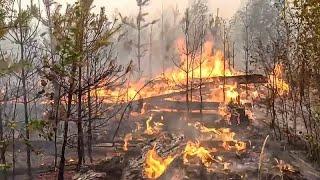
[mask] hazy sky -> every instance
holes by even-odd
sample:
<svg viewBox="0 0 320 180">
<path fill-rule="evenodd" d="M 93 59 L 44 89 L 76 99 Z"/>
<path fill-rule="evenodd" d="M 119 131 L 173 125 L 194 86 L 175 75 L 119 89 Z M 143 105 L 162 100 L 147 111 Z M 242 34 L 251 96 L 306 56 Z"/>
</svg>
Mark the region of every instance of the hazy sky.
<svg viewBox="0 0 320 180">
<path fill-rule="evenodd" d="M 95 0 L 94 3 L 98 6 L 105 6 L 107 11 L 112 12 L 117 8 L 120 13 L 128 15 L 133 14 L 137 12 L 136 0 Z M 230 18 L 236 11 L 239 7 L 241 3 L 241 0 L 208 0 L 209 5 L 211 13 L 215 13 L 217 8 L 221 9 L 220 10 L 220 15 L 221 15 L 226 18 Z M 186 6 L 187 6 L 188 2 L 193 0 L 151 0 L 150 7 L 149 5 L 148 10 L 152 15 L 159 14 L 161 11 L 162 4 L 164 4 L 164 9 L 175 7 L 177 4 L 180 10 L 181 8 L 181 14 L 183 10 Z M 76 0 L 55 0 L 56 2 L 63 3 L 72 3 Z"/>
</svg>

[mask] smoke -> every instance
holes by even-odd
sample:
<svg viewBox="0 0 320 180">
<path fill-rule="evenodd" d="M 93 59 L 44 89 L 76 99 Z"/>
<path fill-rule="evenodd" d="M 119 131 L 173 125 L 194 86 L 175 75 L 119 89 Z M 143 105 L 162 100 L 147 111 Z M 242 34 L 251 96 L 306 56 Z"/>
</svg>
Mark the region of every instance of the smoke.
<svg viewBox="0 0 320 180">
<path fill-rule="evenodd" d="M 179 23 L 183 17 L 186 8 L 190 8 L 196 0 L 150 0 L 150 4 L 146 7 L 143 8 L 143 12 L 149 14 L 143 18 L 145 18 L 146 22 L 158 19 L 164 18 L 164 24 L 160 21 L 154 26 L 153 30 L 152 39 L 153 43 L 152 48 L 152 54 L 150 57 L 150 29 L 148 28 L 143 31 L 141 39 L 145 46 L 146 53 L 142 58 L 142 68 L 145 75 L 152 73 L 154 75 L 161 74 L 164 65 L 166 69 L 173 66 L 172 61 L 172 55 L 176 49 L 175 42 L 181 35 L 182 26 Z M 113 14 L 121 14 L 128 17 L 134 18 L 137 16 L 138 10 L 136 0 L 119 0 L 115 1 L 95 0 L 96 5 L 102 6 L 106 7 L 107 12 Z M 237 11 L 241 4 L 241 0 L 201 0 L 208 3 L 208 13 L 215 16 L 217 12 L 219 8 L 219 16 L 225 19 L 230 19 Z M 136 49 L 132 48 L 118 48 L 119 54 L 119 60 L 122 64 L 131 60 L 136 60 Z M 136 42 L 136 34 L 133 29 L 129 29 L 123 47 L 125 47 Z M 162 42 L 160 35 L 162 26 L 164 26 L 165 39 Z M 162 48 L 167 49 L 166 55 L 163 54 Z M 176 18 L 177 21 L 174 20 L 174 13 L 178 13 Z M 153 59 L 151 64 L 148 59 Z"/>
<path fill-rule="evenodd" d="M 161 13 L 162 9 L 167 10 L 171 8 L 178 7 L 182 14 L 184 10 L 189 4 L 195 0 L 151 0 L 149 7 L 145 10 L 149 12 L 152 17 L 157 17 Z M 138 9 L 136 5 L 136 0 L 95 0 L 95 4 L 98 6 L 105 6 L 108 11 L 113 11 L 115 8 L 119 12 L 126 15 L 131 15 L 136 14 Z M 241 1 L 242 0 L 206 0 L 208 1 L 209 9 L 212 13 L 215 13 L 218 7 L 220 10 L 220 16 L 221 16 L 228 19 L 232 17 L 238 9 L 240 7 Z"/>
<path fill-rule="evenodd" d="M 181 34 L 181 26 L 179 23 L 184 15 L 185 9 L 198 0 L 150 0 L 149 5 L 142 10 L 149 15 L 145 16 L 146 23 L 156 19 L 161 19 L 162 14 L 164 19 L 163 25 L 160 21 L 154 25 L 152 37 L 153 46 L 152 49 L 152 56 L 149 55 L 150 32 L 150 28 L 147 28 L 143 31 L 141 39 L 143 44 L 145 44 L 145 48 L 146 52 L 143 58 L 142 65 L 145 73 L 152 72 L 153 75 L 161 73 L 164 66 L 168 67 L 172 66 L 171 58 L 172 52 L 175 50 L 174 45 L 175 41 Z M 138 12 L 138 8 L 136 0 L 94 0 L 94 4 L 95 8 L 92 10 L 99 14 L 100 7 L 105 7 L 106 12 L 111 18 L 115 15 L 121 14 L 124 16 L 135 19 Z M 135 30 L 124 26 L 124 31 L 128 31 L 128 32 L 123 41 L 119 43 L 116 50 L 118 55 L 118 59 L 121 64 L 127 64 L 132 60 L 135 62 L 137 55 L 134 47 L 137 37 Z M 201 0 L 207 2 L 208 6 L 208 13 L 211 14 L 216 15 L 218 8 L 219 10 L 219 16 L 225 19 L 230 19 L 237 11 L 240 7 L 243 0 Z M 62 12 L 64 11 L 66 4 L 72 4 L 77 0 L 56 0 L 54 1 L 62 5 Z M 163 42 L 160 37 L 162 25 L 167 34 Z M 168 50 L 167 57 L 163 57 L 162 47 Z M 176 9 L 177 11 L 177 21 L 174 20 L 173 14 Z M 21 1 L 25 6 L 29 5 L 30 1 Z M 166 61 L 167 65 L 162 64 L 164 58 Z M 152 57 L 152 65 L 148 62 Z M 44 8 L 42 3 L 39 8 Z"/>
</svg>

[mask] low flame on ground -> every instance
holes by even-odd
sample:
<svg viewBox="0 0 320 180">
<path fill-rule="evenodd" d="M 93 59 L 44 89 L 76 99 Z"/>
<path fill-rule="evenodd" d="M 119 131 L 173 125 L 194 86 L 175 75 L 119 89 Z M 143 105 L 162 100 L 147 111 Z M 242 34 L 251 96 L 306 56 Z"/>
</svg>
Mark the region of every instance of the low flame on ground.
<svg viewBox="0 0 320 180">
<path fill-rule="evenodd" d="M 228 128 L 222 128 L 218 130 L 220 133 L 215 136 L 216 140 L 224 141 L 223 142 L 222 147 L 226 150 L 230 151 L 230 150 L 234 149 L 239 152 L 242 151 L 246 150 L 246 143 L 241 141 L 236 140 L 235 141 L 234 136 L 237 135 Z M 230 143 L 231 142 L 235 145 L 230 145 Z"/>
<path fill-rule="evenodd" d="M 214 128 L 209 128 L 203 125 L 199 122 L 194 122 L 196 123 L 188 123 L 188 126 L 191 126 L 199 130 L 200 132 L 205 133 L 214 133 L 218 134 L 219 132 Z"/>
<path fill-rule="evenodd" d="M 217 149 L 212 149 L 210 150 L 200 146 L 200 143 L 198 142 L 195 143 L 191 141 L 188 141 L 186 146 L 184 150 L 183 159 L 184 163 L 189 163 L 189 158 L 198 157 L 205 166 L 208 167 L 214 162 L 214 157 L 210 154 L 217 151 L 215 150 Z"/>
<path fill-rule="evenodd" d="M 289 164 L 282 160 L 279 160 L 275 158 L 276 164 L 276 166 L 274 167 L 278 168 L 281 173 L 286 172 L 296 172 L 296 171 L 293 167 L 293 166 Z"/>
<path fill-rule="evenodd" d="M 148 178 L 155 179 L 161 176 L 174 159 L 174 157 L 168 156 L 167 158 L 163 158 L 158 155 L 154 146 L 154 148 L 148 151 L 146 155 L 145 165 L 144 172 L 146 177 Z"/>
<path fill-rule="evenodd" d="M 132 133 L 128 133 L 130 134 L 126 134 L 124 140 L 124 144 L 123 149 L 124 151 L 128 151 L 128 143 L 131 139 L 132 141 Z"/>
<path fill-rule="evenodd" d="M 146 128 L 145 133 L 149 135 L 151 135 L 159 133 L 161 131 L 163 124 L 164 123 L 158 122 L 154 122 L 154 124 L 153 122 L 154 126 L 151 125 L 151 122 L 153 118 L 153 115 L 150 115 L 146 122 Z"/>
</svg>

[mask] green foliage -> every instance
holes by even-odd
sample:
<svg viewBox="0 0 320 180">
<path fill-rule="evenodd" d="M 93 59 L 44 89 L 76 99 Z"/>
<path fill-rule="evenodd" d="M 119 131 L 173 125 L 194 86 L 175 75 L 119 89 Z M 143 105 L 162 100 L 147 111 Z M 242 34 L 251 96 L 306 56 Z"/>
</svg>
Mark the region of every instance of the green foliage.
<svg viewBox="0 0 320 180">
<path fill-rule="evenodd" d="M 105 12 L 105 8 L 101 8 L 99 15 L 92 12 L 91 13 L 93 0 L 87 1 L 79 0 L 73 5 L 68 7 L 65 14 L 62 14 L 57 10 L 53 16 L 53 22 L 54 26 L 53 30 L 53 34 L 58 43 L 56 45 L 55 49 L 59 55 L 60 59 L 59 63 L 54 65 L 54 69 L 55 68 L 59 75 L 66 76 L 72 76 L 70 69 L 75 66 L 83 66 L 85 59 L 85 51 L 93 53 L 111 45 L 113 36 L 121 27 L 121 25 L 112 24 L 108 19 Z M 84 43 L 84 38 L 94 37 L 90 46 L 86 47 Z"/>
<path fill-rule="evenodd" d="M 1 176 L 1 171 L 6 171 L 10 169 L 11 167 L 11 165 L 7 164 L 1 164 L 0 162 L 0 174 Z"/>
<path fill-rule="evenodd" d="M 21 61 L 17 63 L 10 63 L 9 60 L 1 59 L 0 60 L 0 77 L 6 75 L 10 74 L 14 72 L 19 72 L 24 68 L 30 68 L 31 66 L 31 64 L 25 61 Z"/>
<path fill-rule="evenodd" d="M 53 133 L 48 122 L 43 120 L 31 120 L 28 125 L 28 128 L 30 132 L 37 132 L 39 136 L 39 137 L 46 138 L 44 139 L 48 140 L 52 141 Z"/>
</svg>

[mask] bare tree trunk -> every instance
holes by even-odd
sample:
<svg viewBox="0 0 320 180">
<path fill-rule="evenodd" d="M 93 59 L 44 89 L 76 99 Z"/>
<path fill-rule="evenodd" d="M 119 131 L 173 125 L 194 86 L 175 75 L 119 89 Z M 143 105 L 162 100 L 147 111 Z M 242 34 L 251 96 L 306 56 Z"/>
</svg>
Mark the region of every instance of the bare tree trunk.
<svg viewBox="0 0 320 180">
<path fill-rule="evenodd" d="M 7 82 L 5 86 L 6 88 L 5 93 L 2 100 L 5 102 L 5 103 L 0 103 L 0 141 L 2 144 L 2 146 L 0 148 L 0 164 L 2 164 L 6 165 L 6 157 L 7 143 L 4 137 L 4 131 L 3 120 L 2 116 L 5 110 L 5 105 L 7 100 L 7 93 L 8 91 L 7 86 Z M 4 167 L 4 169 L 0 170 L 0 174 L 2 174 L 3 178 L 3 179 L 7 179 L 7 171 Z"/>
<path fill-rule="evenodd" d="M 189 51 L 188 44 L 189 46 L 188 36 L 186 39 L 186 49 L 187 53 L 186 51 L 187 56 L 186 60 L 187 64 L 186 71 L 186 98 L 187 110 L 188 114 L 190 112 L 189 101 Z"/>
<path fill-rule="evenodd" d="M 28 142 L 26 146 L 27 146 L 26 153 L 27 151 L 27 160 L 28 174 L 30 178 L 32 176 L 31 169 L 31 149 L 29 144 L 30 140 L 30 134 L 28 126 L 29 122 L 28 107 L 27 90 L 26 79 L 26 75 L 24 67 L 22 70 L 22 81 L 23 99 L 24 113 L 25 125 L 26 141 Z"/>
<path fill-rule="evenodd" d="M 149 39 L 150 37 L 149 41 L 150 39 L 149 46 L 149 75 L 151 79 L 153 74 L 152 69 L 152 58 L 153 54 L 152 53 L 153 44 L 152 40 L 153 42 L 152 36 L 153 38 L 153 25 L 151 25 L 150 28 L 150 35 Z"/>
<path fill-rule="evenodd" d="M 137 51 L 138 51 L 137 55 L 138 61 L 138 70 L 140 74 L 141 72 L 141 56 L 142 58 L 141 51 L 141 26 L 142 10 L 142 5 L 140 5 L 139 8 L 139 13 L 137 21 L 138 35 Z"/>
<path fill-rule="evenodd" d="M 2 120 L 3 106 L 1 102 L 0 104 L 0 142 L 4 142 L 5 138 L 4 140 L 4 134 L 3 119 Z M 0 163 L 2 164 L 6 164 L 5 150 L 5 146 L 3 144 L 0 148 Z"/>
<path fill-rule="evenodd" d="M 77 126 L 78 132 L 78 137 L 77 135 L 78 141 L 77 149 L 78 153 L 78 161 L 77 168 L 79 171 L 84 160 L 84 151 L 83 134 L 82 116 L 82 86 L 81 88 L 82 84 L 81 82 L 82 78 L 82 69 L 81 65 L 78 69 L 79 73 L 78 86 L 78 110 L 77 108 L 78 114 Z"/>
<path fill-rule="evenodd" d="M 87 141 L 88 154 L 90 162 L 91 163 L 93 162 L 92 151 L 92 105 L 91 94 L 91 90 L 89 87 L 88 94 L 88 122 L 87 139 L 88 143 Z"/>
<path fill-rule="evenodd" d="M 203 54 L 203 37 L 201 37 L 200 50 L 200 64 L 199 68 L 200 72 L 200 85 L 199 89 L 200 99 L 200 113 L 202 119 L 203 116 L 203 102 L 202 87 L 202 66 L 203 60 L 202 62 Z M 203 34 L 203 26 L 202 28 L 202 36 Z"/>
<path fill-rule="evenodd" d="M 59 113 L 60 101 L 61 89 L 57 83 L 55 83 L 54 86 L 55 93 L 54 94 L 54 103 L 53 112 L 55 125 L 54 128 L 54 152 L 55 150 L 54 157 L 54 166 L 56 169 L 57 165 L 58 153 L 57 142 L 58 130 L 59 120 Z"/>
<path fill-rule="evenodd" d="M 27 159 L 26 158 L 27 166 L 28 170 L 26 171 L 30 179 L 32 175 L 31 170 L 31 149 L 29 145 L 30 140 L 30 136 L 28 126 L 29 122 L 28 107 L 27 86 L 27 79 L 26 81 L 27 75 L 25 71 L 25 68 L 23 67 L 21 72 L 21 76 L 23 99 L 24 113 L 25 133 L 25 140 L 27 141 L 26 145 Z M 19 24 L 19 33 L 20 37 L 19 41 L 20 49 L 20 62 L 21 62 L 25 61 L 25 57 L 24 52 L 25 49 L 24 44 L 24 37 L 23 30 L 22 19 L 20 19 Z M 19 14 L 23 13 L 22 12 L 22 7 L 21 0 L 18 2 Z"/>
<path fill-rule="evenodd" d="M 71 75 L 71 81 L 70 86 L 68 92 L 67 104 L 67 108 L 66 119 L 64 123 L 64 130 L 62 148 L 60 158 L 59 169 L 58 176 L 58 180 L 63 180 L 64 178 L 65 160 L 65 152 L 68 138 L 68 134 L 69 118 L 71 117 L 72 111 L 71 113 L 72 107 L 72 98 L 74 91 L 74 79 L 75 75 L 76 67 L 77 66 L 73 65 Z"/>
<path fill-rule="evenodd" d="M 15 178 L 15 171 L 16 157 L 15 148 L 16 150 L 15 145 L 15 130 L 13 127 L 11 131 L 12 135 L 12 179 L 14 180 Z M 16 119 L 15 121 L 16 117 L 17 111 L 16 112 L 17 107 L 19 91 L 20 91 L 20 86 L 21 80 L 19 80 L 15 97 L 15 99 L 13 111 L 13 118 L 12 116 L 13 122 L 11 123 L 15 123 Z"/>
<path fill-rule="evenodd" d="M 223 67 L 223 78 L 224 76 L 223 85 L 223 100 L 226 104 L 226 97 L 225 90 L 226 80 L 225 76 L 226 78 L 226 29 L 225 24 L 224 22 L 223 31 L 223 62 L 224 60 Z"/>
<path fill-rule="evenodd" d="M 90 64 L 89 57 L 87 53 L 87 71 L 88 87 L 89 87 L 87 95 L 88 111 L 88 121 L 87 138 L 87 146 L 88 154 L 90 162 L 91 163 L 93 162 L 92 151 L 92 104 L 91 91 L 92 93 L 90 86 L 91 81 Z"/>
<path fill-rule="evenodd" d="M 164 17 L 163 8 L 163 4 L 162 2 L 161 17 L 161 50 L 162 66 L 162 72 L 164 76 L 165 70 L 165 58 L 164 54 L 165 52 L 164 48 L 165 50 L 164 45 Z"/>
<path fill-rule="evenodd" d="M 232 54 L 234 54 L 232 56 L 233 60 L 232 64 L 233 70 L 235 67 L 235 42 L 233 42 Z"/>
<path fill-rule="evenodd" d="M 245 44 L 245 67 L 246 83 L 246 96 L 248 99 L 249 94 L 248 89 L 248 80 L 247 76 L 248 78 L 249 64 L 249 29 L 248 20 L 248 16 L 247 12 L 248 12 L 247 6 L 246 5 L 245 12 L 246 13 L 245 16 L 246 20 L 245 25 L 245 31 L 246 35 Z"/>
<path fill-rule="evenodd" d="M 185 38 L 186 54 L 186 66 L 187 66 L 185 71 L 186 73 L 186 99 L 187 109 L 187 113 L 188 115 L 190 111 L 189 100 L 189 54 L 190 52 L 189 47 L 190 49 L 189 44 L 189 9 L 187 9 L 186 12 L 185 29 Z"/>
</svg>

